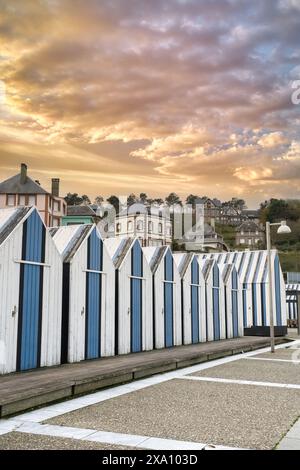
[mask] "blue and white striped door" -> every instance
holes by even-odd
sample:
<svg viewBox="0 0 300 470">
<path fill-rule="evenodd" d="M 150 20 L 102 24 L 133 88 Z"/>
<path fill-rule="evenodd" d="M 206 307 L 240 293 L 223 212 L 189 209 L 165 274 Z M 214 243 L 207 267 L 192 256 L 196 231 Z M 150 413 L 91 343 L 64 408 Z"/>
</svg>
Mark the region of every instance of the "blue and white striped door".
<svg viewBox="0 0 300 470">
<path fill-rule="evenodd" d="M 87 272 L 86 279 L 86 318 L 85 353 L 86 359 L 93 359 L 101 357 L 101 317 L 102 295 L 102 281 L 103 259 L 103 243 L 96 231 L 94 228 L 88 240 Z"/>
<path fill-rule="evenodd" d="M 275 272 L 275 294 L 276 314 L 276 322 L 277 326 L 281 326 L 282 324 L 281 302 L 281 292 L 280 271 L 280 263 L 278 255 L 276 255 L 274 263 L 275 265 L 274 274 Z"/>
<path fill-rule="evenodd" d="M 22 263 L 20 267 L 20 291 L 19 304 L 18 337 L 17 370 L 26 370 L 39 367 L 40 363 L 41 334 L 42 322 L 43 279 L 43 266 L 30 263 L 44 263 L 45 257 L 45 228 L 37 212 L 35 210 L 24 223 L 23 230 Z"/>
<path fill-rule="evenodd" d="M 192 338 L 192 343 L 199 343 L 199 265 L 196 258 L 194 258 L 191 265 L 191 316 Z"/>
<path fill-rule="evenodd" d="M 140 245 L 137 240 L 132 247 L 131 256 L 131 275 L 132 273 L 131 282 L 131 351 L 134 352 L 142 352 L 142 300 L 143 288 L 142 284 L 143 268 L 143 258 L 142 251 Z"/>
<path fill-rule="evenodd" d="M 213 324 L 214 336 L 214 340 L 220 340 L 220 282 L 219 275 L 220 277 L 219 270 L 217 264 L 214 264 L 213 271 L 213 294 L 212 292 L 213 298 Z"/>
<path fill-rule="evenodd" d="M 239 318 L 238 297 L 238 277 L 237 273 L 235 269 L 233 269 L 231 274 L 232 278 L 232 312 L 233 332 L 233 337 L 238 337 L 239 335 Z"/>
<path fill-rule="evenodd" d="M 164 311 L 165 319 L 164 317 L 165 333 L 165 347 L 171 347 L 174 345 L 173 326 L 174 302 L 173 290 L 174 274 L 173 258 L 169 249 L 165 255 L 164 264 Z"/>
</svg>

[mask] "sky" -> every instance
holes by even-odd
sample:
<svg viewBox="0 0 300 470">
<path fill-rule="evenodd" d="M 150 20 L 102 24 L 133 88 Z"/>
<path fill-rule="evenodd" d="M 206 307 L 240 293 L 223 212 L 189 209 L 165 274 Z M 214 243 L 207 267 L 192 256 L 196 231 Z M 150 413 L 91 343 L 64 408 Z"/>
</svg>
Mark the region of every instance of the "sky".
<svg viewBox="0 0 300 470">
<path fill-rule="evenodd" d="M 52 176 L 61 178 L 61 193 L 76 192 L 93 197 L 145 192 L 152 197 L 165 196 L 174 190 L 183 198 L 190 193 L 227 200 L 233 197 L 245 198 L 250 208 L 271 197 L 300 198 L 300 105 L 292 104 L 293 82 L 300 79 L 300 0 L 119 0 L 0 0 L 0 181 L 16 173 L 21 162 L 28 164 L 30 174 L 47 189 Z"/>
</svg>

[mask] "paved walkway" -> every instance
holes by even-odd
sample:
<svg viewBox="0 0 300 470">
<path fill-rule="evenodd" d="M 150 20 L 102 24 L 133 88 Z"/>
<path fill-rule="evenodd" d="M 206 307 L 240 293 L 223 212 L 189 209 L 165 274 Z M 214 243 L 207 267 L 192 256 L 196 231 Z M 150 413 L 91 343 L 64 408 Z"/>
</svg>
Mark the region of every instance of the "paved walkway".
<svg viewBox="0 0 300 470">
<path fill-rule="evenodd" d="M 83 396 L 18 415 L 9 419 L 0 419 L 0 449 L 138 449 L 167 450 L 280 449 L 299 449 L 299 424 L 294 425 L 300 417 L 300 341 L 277 345 L 275 355 L 267 348 L 234 355 L 226 355 L 226 350 L 222 351 L 226 357 L 196 364 L 102 390 Z M 259 343 L 254 343 L 251 347 L 256 347 Z"/>
<path fill-rule="evenodd" d="M 196 364 L 261 348 L 269 345 L 269 338 L 245 337 L 236 339 L 173 348 L 165 350 L 158 350 L 116 357 L 65 365 L 26 372 L 6 375 L 0 378 L 0 416 L 4 417 L 19 413 L 25 410 L 70 398 L 111 386 L 128 382 L 159 373 L 175 370 Z M 285 339 L 276 338 L 278 344 Z"/>
</svg>

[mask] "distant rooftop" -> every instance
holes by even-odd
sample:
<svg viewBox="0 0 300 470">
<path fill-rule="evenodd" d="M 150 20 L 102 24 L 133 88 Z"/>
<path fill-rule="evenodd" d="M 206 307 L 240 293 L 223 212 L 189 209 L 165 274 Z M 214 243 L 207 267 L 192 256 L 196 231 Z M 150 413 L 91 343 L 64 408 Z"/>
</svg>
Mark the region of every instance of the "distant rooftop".
<svg viewBox="0 0 300 470">
<path fill-rule="evenodd" d="M 84 216 L 95 217 L 95 213 L 92 209 L 91 207 L 84 205 L 75 205 L 73 206 L 68 206 L 67 209 L 67 215 L 70 216 Z"/>
<path fill-rule="evenodd" d="M 0 183 L 0 194 L 50 194 L 45 190 L 35 181 L 30 178 L 27 174 L 27 167 L 25 164 L 21 164 L 21 172 Z"/>
<path fill-rule="evenodd" d="M 51 194 L 54 196 L 59 197 L 59 178 L 52 178 L 52 193 L 42 188 L 38 181 L 34 180 L 28 176 L 27 171 L 27 165 L 23 162 L 20 167 L 20 172 L 17 174 L 0 183 L 0 194 L 42 194 L 44 195 Z"/>
</svg>

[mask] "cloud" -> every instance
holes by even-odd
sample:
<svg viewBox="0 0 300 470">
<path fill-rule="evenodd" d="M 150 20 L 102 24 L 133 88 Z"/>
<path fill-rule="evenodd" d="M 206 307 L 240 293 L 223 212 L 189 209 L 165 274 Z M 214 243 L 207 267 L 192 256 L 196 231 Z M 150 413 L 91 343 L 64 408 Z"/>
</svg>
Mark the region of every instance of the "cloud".
<svg viewBox="0 0 300 470">
<path fill-rule="evenodd" d="M 5 85 L 5 102 L 1 98 L 1 124 L 0 175 L 14 170 L 7 157 L 12 151 L 18 161 L 27 156 L 36 172 L 41 168 L 57 169 L 68 183 L 66 189 L 76 190 L 76 185 L 86 186 L 85 192 L 96 192 L 93 171 L 99 178 L 105 173 L 100 165 L 110 168 L 111 184 L 105 179 L 105 192 L 131 191 L 155 191 L 202 192 L 226 198 L 234 193 L 246 195 L 254 204 L 267 194 L 284 195 L 290 178 L 293 184 L 300 176 L 288 170 L 295 162 L 287 151 L 293 142 L 299 142 L 299 108 L 291 103 L 291 81 L 299 67 L 299 2 L 295 0 L 269 0 L 249 2 L 245 0 L 151 0 L 114 1 L 104 0 L 46 0 L 34 1 L 0 0 L 0 39 L 2 44 L 0 60 L 0 75 Z M 66 152 L 62 167 L 61 148 Z M 287 180 L 279 187 L 282 174 Z M 115 165 L 117 175 L 114 179 L 112 169 Z"/>
</svg>

